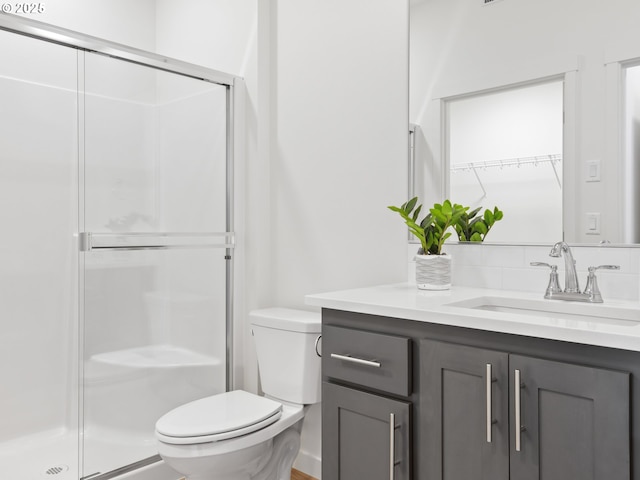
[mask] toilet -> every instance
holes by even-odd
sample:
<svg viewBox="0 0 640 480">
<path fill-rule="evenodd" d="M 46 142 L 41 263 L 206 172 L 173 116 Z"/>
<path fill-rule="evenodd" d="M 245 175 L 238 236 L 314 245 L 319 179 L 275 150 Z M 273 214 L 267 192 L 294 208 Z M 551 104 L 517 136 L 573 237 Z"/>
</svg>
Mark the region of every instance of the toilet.
<svg viewBox="0 0 640 480">
<path fill-rule="evenodd" d="M 180 406 L 162 416 L 156 423 L 156 436 L 158 443 L 158 452 L 165 462 L 188 480 L 289 480 L 291 468 L 299 449 L 302 421 L 309 406 L 320 401 L 321 381 L 320 357 L 317 349 L 321 330 L 320 314 L 311 312 L 282 308 L 269 308 L 250 312 L 250 321 L 256 347 L 259 373 L 264 397 L 240 390 L 227 392 L 203 398 Z"/>
</svg>

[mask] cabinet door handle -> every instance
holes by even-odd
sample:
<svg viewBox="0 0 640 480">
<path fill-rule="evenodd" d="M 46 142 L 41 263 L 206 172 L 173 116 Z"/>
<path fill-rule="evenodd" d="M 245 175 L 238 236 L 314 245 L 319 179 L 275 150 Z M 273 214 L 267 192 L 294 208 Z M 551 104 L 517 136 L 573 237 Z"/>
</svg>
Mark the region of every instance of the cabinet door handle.
<svg viewBox="0 0 640 480">
<path fill-rule="evenodd" d="M 390 412 L 389 425 L 389 442 L 390 446 L 389 455 L 389 480 L 394 480 L 395 476 L 395 414 Z"/>
<path fill-rule="evenodd" d="M 514 372 L 514 402 L 515 410 L 514 414 L 515 418 L 515 448 L 516 452 L 521 452 L 521 434 L 522 430 L 521 417 L 521 372 L 517 368 Z"/>
<path fill-rule="evenodd" d="M 348 354 L 344 355 L 333 353 L 330 354 L 331 358 L 333 358 L 345 361 L 359 364 L 373 367 L 377 368 L 381 368 L 381 363 L 377 361 L 373 360 L 367 360 L 355 357 Z"/>
<path fill-rule="evenodd" d="M 492 380 L 492 364 L 486 364 L 486 430 L 486 440 L 488 443 L 492 443 Z"/>
</svg>

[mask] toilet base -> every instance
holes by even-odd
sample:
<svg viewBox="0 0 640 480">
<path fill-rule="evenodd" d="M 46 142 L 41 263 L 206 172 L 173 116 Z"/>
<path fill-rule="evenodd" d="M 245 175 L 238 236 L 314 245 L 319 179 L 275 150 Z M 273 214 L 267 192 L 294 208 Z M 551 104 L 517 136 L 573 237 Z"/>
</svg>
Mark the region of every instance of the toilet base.
<svg viewBox="0 0 640 480">
<path fill-rule="evenodd" d="M 179 458 L 161 455 L 167 464 L 180 473 L 188 480 L 289 480 L 293 463 L 298 453 L 300 446 L 300 430 L 297 424 L 285 430 L 272 439 L 238 451 L 226 453 L 215 457 L 203 457 Z"/>
<path fill-rule="evenodd" d="M 295 426 L 286 430 L 277 436 L 274 440 L 272 454 L 267 464 L 263 469 L 258 471 L 255 475 L 250 477 L 251 480 L 290 480 L 293 463 L 299 451 L 300 445 L 300 433 L 298 428 Z"/>
</svg>

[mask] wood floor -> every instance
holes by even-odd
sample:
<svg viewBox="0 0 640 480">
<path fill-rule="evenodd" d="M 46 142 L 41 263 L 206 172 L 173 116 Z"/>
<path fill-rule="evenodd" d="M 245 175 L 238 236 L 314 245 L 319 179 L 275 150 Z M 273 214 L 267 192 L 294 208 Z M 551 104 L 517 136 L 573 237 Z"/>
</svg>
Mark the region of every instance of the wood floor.
<svg viewBox="0 0 640 480">
<path fill-rule="evenodd" d="M 315 478 L 308 475 L 295 469 L 292 469 L 291 478 L 291 480 L 316 480 Z"/>
</svg>

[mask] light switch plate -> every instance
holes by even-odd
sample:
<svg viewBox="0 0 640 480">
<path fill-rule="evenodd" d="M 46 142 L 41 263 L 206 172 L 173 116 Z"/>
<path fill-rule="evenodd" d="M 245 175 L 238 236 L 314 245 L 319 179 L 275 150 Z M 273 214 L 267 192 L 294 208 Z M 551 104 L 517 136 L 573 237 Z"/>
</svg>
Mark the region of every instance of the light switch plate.
<svg viewBox="0 0 640 480">
<path fill-rule="evenodd" d="M 591 212 L 587 212 L 586 215 L 586 228 L 585 233 L 588 235 L 599 235 L 600 233 L 601 217 L 601 213 Z"/>
<path fill-rule="evenodd" d="M 601 178 L 600 170 L 600 160 L 594 160 L 586 162 L 586 182 L 600 182 Z"/>
</svg>

